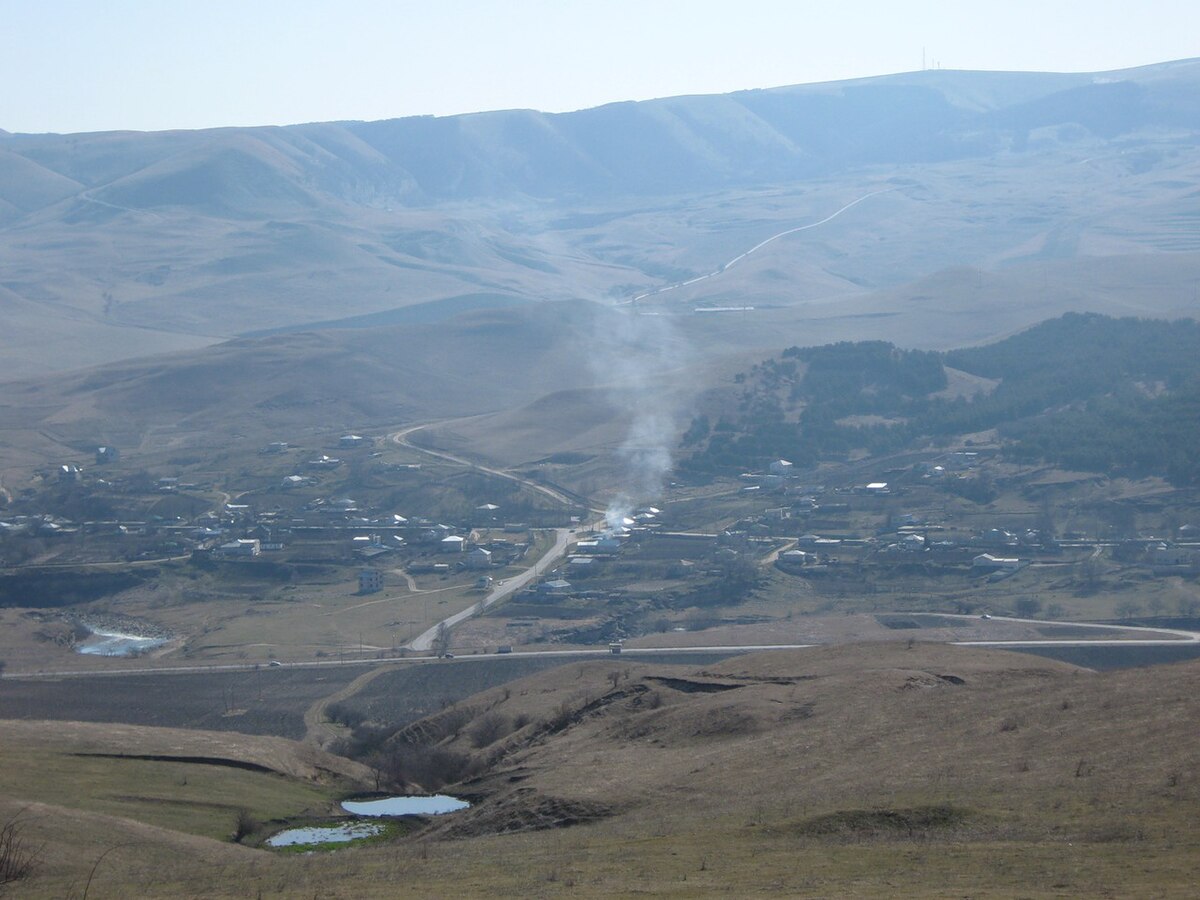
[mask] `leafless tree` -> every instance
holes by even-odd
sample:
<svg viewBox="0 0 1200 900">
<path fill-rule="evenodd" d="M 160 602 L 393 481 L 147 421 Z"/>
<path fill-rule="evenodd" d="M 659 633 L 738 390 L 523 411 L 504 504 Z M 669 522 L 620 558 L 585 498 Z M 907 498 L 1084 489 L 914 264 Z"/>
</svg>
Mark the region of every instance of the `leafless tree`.
<svg viewBox="0 0 1200 900">
<path fill-rule="evenodd" d="M 433 644 L 433 648 L 434 652 L 437 657 L 442 657 L 446 656 L 450 649 L 450 631 L 446 626 L 444 622 L 438 624 L 437 632 Z"/>
<path fill-rule="evenodd" d="M 9 818 L 0 828 L 0 895 L 5 894 L 11 884 L 30 878 L 37 866 L 42 847 L 30 847 L 23 834 L 25 824 L 21 819 L 23 809 Z"/>
</svg>

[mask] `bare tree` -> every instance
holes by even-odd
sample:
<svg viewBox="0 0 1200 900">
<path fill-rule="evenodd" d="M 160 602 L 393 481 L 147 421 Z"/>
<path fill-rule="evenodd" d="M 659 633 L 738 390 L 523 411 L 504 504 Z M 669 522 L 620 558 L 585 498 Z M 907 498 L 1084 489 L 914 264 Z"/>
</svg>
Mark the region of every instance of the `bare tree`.
<svg viewBox="0 0 1200 900">
<path fill-rule="evenodd" d="M 446 626 L 444 622 L 438 624 L 437 632 L 433 642 L 433 649 L 436 657 L 444 657 L 449 653 L 450 647 L 450 631 Z"/>
<path fill-rule="evenodd" d="M 0 895 L 6 893 L 8 886 L 31 877 L 38 863 L 41 851 L 40 847 L 34 848 L 29 846 L 23 835 L 24 825 L 20 818 L 24 809 L 9 818 L 0 828 Z"/>
</svg>

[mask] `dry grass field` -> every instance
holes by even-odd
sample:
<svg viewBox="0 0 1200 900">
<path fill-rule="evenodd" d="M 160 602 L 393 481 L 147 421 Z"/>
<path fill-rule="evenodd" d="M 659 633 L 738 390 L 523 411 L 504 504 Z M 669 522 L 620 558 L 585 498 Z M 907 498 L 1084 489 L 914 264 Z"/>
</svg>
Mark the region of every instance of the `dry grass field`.
<svg viewBox="0 0 1200 900">
<path fill-rule="evenodd" d="M 667 463 L 695 415 L 719 418 L 753 402 L 737 375 L 788 346 L 877 339 L 929 350 L 980 345 L 1071 310 L 1147 318 L 1197 315 L 1198 60 L 1104 76 L 933 71 L 864 82 L 624 104 L 550 117 L 524 111 L 457 117 L 154 134 L 0 135 L 0 509 L 6 522 L 0 541 L 0 829 L 14 820 L 37 866 L 13 893 L 33 897 L 435 897 L 439 896 L 1200 897 L 1199 661 L 1103 673 L 1031 655 L 953 647 L 935 640 L 1075 636 L 1079 628 L 980 619 L 1034 602 L 1053 620 L 1162 618 L 1200 599 L 1194 576 L 1150 569 L 1074 539 L 1001 581 L 972 576 L 968 556 L 924 566 L 872 550 L 902 512 L 942 534 L 1034 527 L 1044 505 L 1062 534 L 1108 535 L 1107 514 L 1128 506 L 1128 535 L 1180 533 L 1200 501 L 1164 483 L 989 462 L 995 497 L 987 502 L 900 482 L 931 448 L 823 463 L 809 473 L 831 489 L 796 527 L 754 521 L 741 563 L 761 577 L 749 595 L 709 596 L 723 571 L 698 542 L 623 549 L 558 610 L 521 600 L 454 633 L 456 659 L 417 665 L 283 667 L 272 660 L 330 663 L 387 656 L 435 623 L 478 602 L 474 570 L 411 575 L 410 564 L 444 559 L 418 533 L 401 549 L 385 531 L 384 590 L 358 595 L 356 549 L 398 515 L 470 533 L 482 522 L 562 527 L 622 493 L 663 506 L 662 530 L 716 534 L 783 501 Z M 335 815 L 339 798 L 387 784 L 413 792 L 443 789 L 470 799 L 471 810 L 417 823 L 373 845 L 312 854 L 272 853 L 260 843 L 273 827 Z M 796 642 L 825 646 L 677 665 L 618 656 L 573 664 L 484 654 L 542 631 L 550 644 L 692 646 Z M 85 629 L 58 608 L 171 633 L 168 645 L 133 661 L 80 656 L 71 644 Z M 254 561 L 215 559 L 192 526 L 220 521 L 232 537 L 260 525 L 273 549 Z M 840 559 L 789 572 L 774 558 L 806 531 L 847 538 Z M 546 531 L 496 579 L 514 578 L 553 543 Z M 101 674 L 191 663 L 231 667 L 218 673 Z M 992 390 L 991 379 L 952 371 L 949 394 Z M 902 487 L 883 505 L 850 489 L 881 479 Z M 957 436 L 976 450 L 995 447 L 996 431 Z M 915 619 L 956 608 L 973 619 Z M 251 833 L 230 840 L 242 811 Z"/>
<path fill-rule="evenodd" d="M 448 716 L 466 723 L 437 740 L 444 749 L 472 757 L 474 776 L 450 789 L 474 800 L 472 810 L 438 821 L 398 843 L 303 857 L 272 855 L 83 813 L 70 804 L 31 809 L 28 835 L 49 842 L 40 873 L 21 890 L 31 896 L 61 896 L 82 882 L 99 852 L 135 832 L 141 845 L 114 847 L 98 868 L 88 896 L 325 896 L 633 896 L 646 893 L 684 897 L 771 895 L 838 897 L 1194 896 L 1199 848 L 1191 823 L 1200 794 L 1194 745 L 1200 665 L 1194 663 L 1104 674 L 1007 653 L 900 643 L 759 654 L 688 669 L 609 661 L 568 666 L 477 695 L 400 734 L 436 736 Z M 508 719 L 500 729 L 480 725 L 486 715 Z"/>
</svg>

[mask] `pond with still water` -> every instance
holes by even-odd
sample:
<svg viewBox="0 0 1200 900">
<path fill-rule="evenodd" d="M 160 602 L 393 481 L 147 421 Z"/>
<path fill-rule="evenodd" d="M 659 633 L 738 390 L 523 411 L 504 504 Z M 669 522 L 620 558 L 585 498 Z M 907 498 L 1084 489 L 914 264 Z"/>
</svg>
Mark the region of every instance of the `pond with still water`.
<svg viewBox="0 0 1200 900">
<path fill-rule="evenodd" d="M 153 637 L 122 633 L 116 631 L 92 630 L 92 636 L 76 645 L 77 652 L 88 655 L 111 656 L 123 657 L 128 656 L 137 656 L 150 650 L 159 648 L 169 642 L 167 637 Z"/>
<path fill-rule="evenodd" d="M 433 795 L 431 796 L 396 796 L 373 800 L 344 801 L 341 807 L 351 814 L 370 817 L 389 817 L 411 815 L 440 815 L 468 808 L 470 803 L 448 795 Z"/>
<path fill-rule="evenodd" d="M 291 828 L 266 839 L 266 846 L 279 847 L 303 845 L 316 845 L 330 843 L 346 843 L 378 835 L 383 831 L 384 826 L 376 823 L 362 822 L 351 822 L 340 825 Z"/>
</svg>

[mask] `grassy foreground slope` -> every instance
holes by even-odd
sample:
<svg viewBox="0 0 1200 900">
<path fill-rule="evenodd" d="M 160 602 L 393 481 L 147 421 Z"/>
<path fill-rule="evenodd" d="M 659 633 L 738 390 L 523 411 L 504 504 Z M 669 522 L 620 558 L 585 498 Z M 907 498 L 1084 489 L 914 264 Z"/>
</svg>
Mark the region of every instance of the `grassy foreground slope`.
<svg viewBox="0 0 1200 900">
<path fill-rule="evenodd" d="M 126 817 L 160 827 L 221 839 L 229 838 L 241 808 L 260 820 L 326 811 L 335 797 L 361 787 L 368 773 L 362 766 L 286 739 L 110 724 L 5 720 L 0 738 L 0 794 L 18 803 L 37 802 Z"/>
<path fill-rule="evenodd" d="M 904 643 L 758 654 L 696 669 L 637 665 L 618 660 L 569 666 L 478 695 L 398 733 L 390 745 L 431 746 L 467 757 L 474 777 L 449 789 L 472 797 L 474 808 L 399 843 L 298 859 L 209 844 L 184 850 L 170 834 L 152 842 L 145 857 L 114 850 L 93 884 L 91 896 L 195 896 L 200 877 L 204 896 L 320 896 L 324 897 L 582 895 L 746 896 L 756 894 L 834 897 L 1194 896 L 1200 847 L 1191 824 L 1199 793 L 1194 771 L 1200 665 L 1186 664 L 1104 674 L 1009 653 Z M 83 854 L 30 884 L 33 895 L 56 896 L 92 864 Z M 143 863 L 172 841 L 173 863 L 148 873 Z M 507 718 L 497 737 L 479 724 L 488 716 Z M 54 841 L 80 841 L 78 828 L 53 835 Z M 459 724 L 454 730 L 438 727 L 449 715 Z"/>
</svg>

